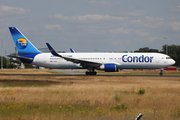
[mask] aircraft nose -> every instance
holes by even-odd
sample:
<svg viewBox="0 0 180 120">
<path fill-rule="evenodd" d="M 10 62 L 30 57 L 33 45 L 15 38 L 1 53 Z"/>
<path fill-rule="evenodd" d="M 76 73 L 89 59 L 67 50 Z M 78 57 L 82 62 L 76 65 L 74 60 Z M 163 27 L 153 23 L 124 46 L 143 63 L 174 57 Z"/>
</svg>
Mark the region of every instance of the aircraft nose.
<svg viewBox="0 0 180 120">
<path fill-rule="evenodd" d="M 172 59 L 171 62 L 172 66 L 173 65 L 176 63 L 175 60 Z"/>
</svg>

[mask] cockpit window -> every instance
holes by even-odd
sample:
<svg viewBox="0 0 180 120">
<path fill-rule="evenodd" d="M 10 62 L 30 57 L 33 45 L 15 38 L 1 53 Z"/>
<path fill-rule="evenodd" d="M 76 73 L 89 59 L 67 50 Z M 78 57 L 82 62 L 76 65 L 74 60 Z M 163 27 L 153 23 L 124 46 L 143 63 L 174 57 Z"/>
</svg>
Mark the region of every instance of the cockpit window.
<svg viewBox="0 0 180 120">
<path fill-rule="evenodd" d="M 166 57 L 166 59 L 172 59 L 170 57 Z"/>
</svg>

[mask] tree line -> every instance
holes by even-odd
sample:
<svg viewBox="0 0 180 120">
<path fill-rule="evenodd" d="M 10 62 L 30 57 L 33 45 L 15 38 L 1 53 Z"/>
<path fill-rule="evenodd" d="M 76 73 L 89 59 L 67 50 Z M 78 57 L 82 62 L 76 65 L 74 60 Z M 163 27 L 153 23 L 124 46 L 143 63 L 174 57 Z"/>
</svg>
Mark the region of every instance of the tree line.
<svg viewBox="0 0 180 120">
<path fill-rule="evenodd" d="M 19 68 L 20 66 L 20 62 L 15 61 L 11 58 L 9 58 L 9 59 L 3 56 L 3 68 L 9 68 L 10 69 L 15 68 Z M 33 68 L 33 66 L 29 64 L 24 63 L 26 69 L 27 68 Z M 1 68 L 1 55 L 0 57 L 0 70 Z"/>
<path fill-rule="evenodd" d="M 162 49 L 160 52 L 158 49 L 150 49 L 149 47 L 139 48 L 140 49 L 133 52 L 150 52 L 161 53 L 166 54 L 167 51 L 167 55 L 168 55 L 177 62 L 175 64 L 174 66 L 180 66 L 180 45 L 167 45 L 169 46 L 164 45 L 163 44 Z M 9 58 L 3 57 L 3 68 L 17 68 L 18 66 L 19 64 L 20 66 L 20 62 L 15 61 L 11 58 L 7 59 Z M 33 68 L 32 65 L 26 64 L 25 63 L 25 67 L 28 68 Z M 0 60 L 0 69 L 1 67 L 1 58 Z"/>
</svg>

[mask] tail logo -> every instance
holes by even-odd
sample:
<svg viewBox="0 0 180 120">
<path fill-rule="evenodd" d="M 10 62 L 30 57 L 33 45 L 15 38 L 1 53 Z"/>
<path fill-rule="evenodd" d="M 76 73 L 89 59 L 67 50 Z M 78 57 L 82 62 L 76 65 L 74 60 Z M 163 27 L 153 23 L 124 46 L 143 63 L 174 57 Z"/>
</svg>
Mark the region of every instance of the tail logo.
<svg viewBox="0 0 180 120">
<path fill-rule="evenodd" d="M 26 48 L 28 43 L 26 39 L 24 38 L 19 38 L 16 43 L 17 47 L 20 49 L 25 49 Z"/>
</svg>

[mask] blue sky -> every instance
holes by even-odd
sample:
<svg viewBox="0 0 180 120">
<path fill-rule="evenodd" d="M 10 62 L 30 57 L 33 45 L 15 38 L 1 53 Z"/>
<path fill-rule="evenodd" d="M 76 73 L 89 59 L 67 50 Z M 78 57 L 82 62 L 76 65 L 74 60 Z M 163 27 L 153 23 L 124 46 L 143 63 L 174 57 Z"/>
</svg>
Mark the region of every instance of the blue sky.
<svg viewBox="0 0 180 120">
<path fill-rule="evenodd" d="M 14 26 L 18 28 L 37 48 L 45 48 L 47 47 L 45 43 L 48 42 L 57 50 L 69 51 L 69 48 L 73 48 L 76 52 L 101 51 L 133 51 L 143 47 L 147 47 L 161 50 L 163 44 L 173 45 L 171 44 L 180 45 L 180 0 L 151 0 L 147 1 L 143 0 L 115 0 L 111 1 L 107 0 L 35 0 L 28 1 L 26 0 L 0 0 L 0 46 L 4 53 L 9 53 L 14 52 L 14 44 L 8 29 L 9 26 L 13 27 Z M 2 39 L 3 41 L 3 49 L 2 46 Z"/>
</svg>

